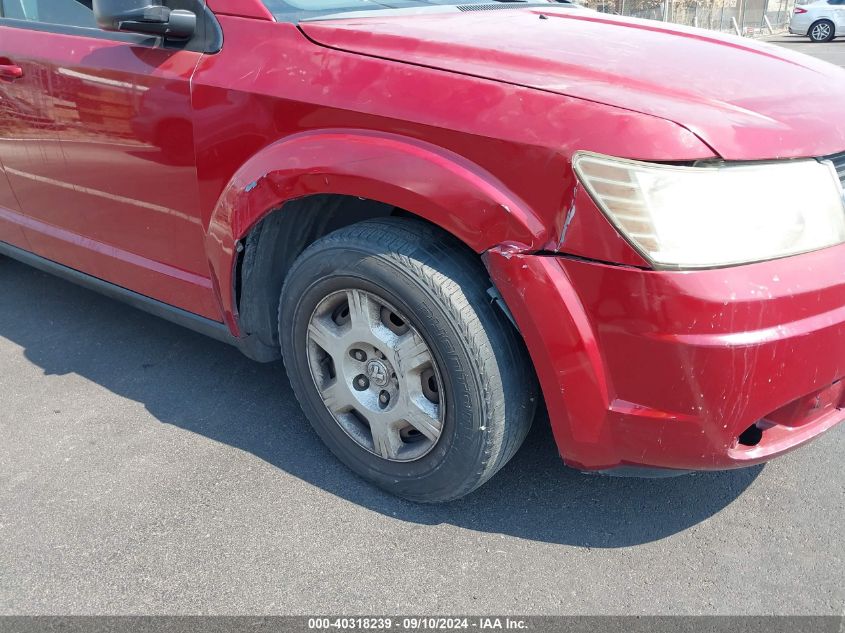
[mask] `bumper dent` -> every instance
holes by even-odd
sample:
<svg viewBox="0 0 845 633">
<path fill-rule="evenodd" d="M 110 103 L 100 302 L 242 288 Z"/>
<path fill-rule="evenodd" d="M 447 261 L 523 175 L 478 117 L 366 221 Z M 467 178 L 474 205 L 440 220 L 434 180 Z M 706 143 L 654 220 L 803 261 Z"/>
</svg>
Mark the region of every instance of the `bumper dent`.
<svg viewBox="0 0 845 633">
<path fill-rule="evenodd" d="M 650 271 L 519 252 L 492 250 L 484 254 L 488 270 L 523 334 L 540 379 L 559 451 L 567 463 L 583 470 L 603 470 L 627 466 L 689 470 L 737 468 L 766 461 L 811 440 L 844 419 L 842 378 L 845 372 L 845 273 L 841 266 L 845 245 L 786 259 L 724 269 L 687 272 Z M 744 445 L 739 436 L 757 424 L 761 432 L 758 444 Z"/>
</svg>

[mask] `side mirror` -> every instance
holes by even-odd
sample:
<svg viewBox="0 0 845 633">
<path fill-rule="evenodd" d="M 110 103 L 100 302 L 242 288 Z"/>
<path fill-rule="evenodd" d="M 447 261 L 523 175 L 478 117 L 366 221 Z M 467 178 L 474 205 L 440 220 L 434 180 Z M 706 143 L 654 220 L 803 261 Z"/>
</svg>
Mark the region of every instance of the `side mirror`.
<svg viewBox="0 0 845 633">
<path fill-rule="evenodd" d="M 122 31 L 153 35 L 173 39 L 190 39 L 195 32 L 197 23 L 197 14 L 186 10 L 172 10 L 161 5 L 161 0 L 93 0 L 93 11 L 99 27 L 108 31 Z"/>
</svg>

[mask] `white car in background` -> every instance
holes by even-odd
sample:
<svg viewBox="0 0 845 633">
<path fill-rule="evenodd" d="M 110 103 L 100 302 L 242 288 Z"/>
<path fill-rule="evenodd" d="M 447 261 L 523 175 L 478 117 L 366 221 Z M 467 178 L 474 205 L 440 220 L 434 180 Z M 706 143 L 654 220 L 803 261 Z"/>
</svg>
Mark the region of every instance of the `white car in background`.
<svg viewBox="0 0 845 633">
<path fill-rule="evenodd" d="M 845 35 L 845 0 L 818 0 L 804 4 L 800 4 L 795 6 L 789 27 L 789 33 L 807 36 L 812 42 L 829 42 L 839 35 Z"/>
</svg>

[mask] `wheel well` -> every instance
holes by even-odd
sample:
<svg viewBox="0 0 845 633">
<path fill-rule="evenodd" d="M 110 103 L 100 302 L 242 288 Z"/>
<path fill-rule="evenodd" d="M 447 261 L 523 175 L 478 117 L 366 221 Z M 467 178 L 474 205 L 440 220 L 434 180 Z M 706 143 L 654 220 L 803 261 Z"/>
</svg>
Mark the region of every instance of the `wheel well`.
<svg viewBox="0 0 845 633">
<path fill-rule="evenodd" d="M 808 33 L 817 25 L 821 23 L 827 23 L 831 25 L 832 29 L 832 32 L 835 36 L 836 29 L 836 25 L 831 19 L 827 18 L 820 18 L 812 23 L 809 28 Z"/>
<path fill-rule="evenodd" d="M 295 260 L 311 243 L 336 229 L 370 219 L 389 216 L 417 216 L 396 207 L 375 201 L 351 196 L 331 194 L 319 194 L 289 201 L 281 207 L 270 212 L 254 226 L 238 246 L 239 254 L 235 279 L 235 294 L 238 307 L 240 327 L 243 333 L 255 336 L 260 343 L 275 350 L 279 349 L 277 322 L 278 303 L 284 278 Z"/>
</svg>

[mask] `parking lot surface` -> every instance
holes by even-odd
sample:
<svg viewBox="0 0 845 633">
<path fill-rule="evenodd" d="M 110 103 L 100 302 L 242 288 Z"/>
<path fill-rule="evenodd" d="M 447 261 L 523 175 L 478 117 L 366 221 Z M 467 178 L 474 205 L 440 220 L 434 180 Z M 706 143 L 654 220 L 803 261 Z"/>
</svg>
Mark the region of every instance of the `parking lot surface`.
<svg viewBox="0 0 845 633">
<path fill-rule="evenodd" d="M 290 392 L 282 364 L 255 365 L 233 349 L 11 261 L 0 259 L 0 614 L 457 614 L 842 614 L 845 603 L 842 527 L 845 523 L 845 426 L 840 426 L 810 445 L 764 467 L 659 480 L 619 479 L 582 475 L 561 466 L 545 420 L 539 419 L 520 454 L 486 486 L 460 502 L 424 507 L 396 499 L 355 478 L 327 452 L 312 432 Z M 838 59 L 845 42 L 811 46 Z"/>
<path fill-rule="evenodd" d="M 808 38 L 800 36 L 783 34 L 767 38 L 767 41 L 788 48 L 797 52 L 813 56 L 841 67 L 845 68 L 845 37 L 838 38 L 829 43 L 819 44 L 810 42 Z"/>
<path fill-rule="evenodd" d="M 326 451 L 311 431 L 291 395 L 282 366 L 253 364 L 233 349 L 5 259 L 0 270 L 0 613 L 530 613 L 841 613 L 844 603 L 841 526 L 845 523 L 844 427 L 837 428 L 811 445 L 763 468 L 658 480 L 617 479 L 578 474 L 561 466 L 547 428 L 540 419 L 518 457 L 485 487 L 464 500 L 441 506 L 422 506 L 400 501 L 355 478 Z"/>
</svg>

